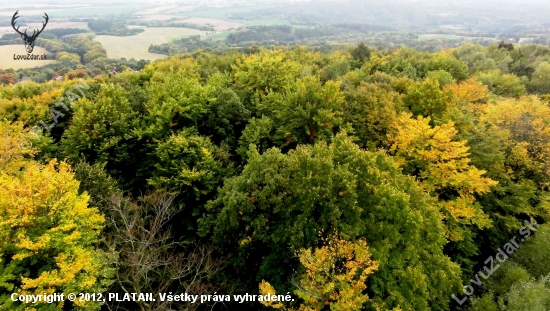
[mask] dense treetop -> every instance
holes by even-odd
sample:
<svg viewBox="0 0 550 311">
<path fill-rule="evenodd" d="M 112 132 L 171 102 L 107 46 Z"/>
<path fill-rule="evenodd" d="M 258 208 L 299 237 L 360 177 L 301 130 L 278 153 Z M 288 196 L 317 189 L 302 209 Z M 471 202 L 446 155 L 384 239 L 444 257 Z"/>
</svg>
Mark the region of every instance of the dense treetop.
<svg viewBox="0 0 550 311">
<path fill-rule="evenodd" d="M 517 234 L 527 221 L 545 224 L 550 218 L 550 48 L 540 45 L 483 47 L 471 44 L 431 54 L 408 48 L 386 51 L 360 45 L 326 54 L 303 47 L 219 52 L 200 51 L 146 64 L 140 72 L 125 72 L 93 79 L 41 83 L 29 82 L 0 88 L 0 202 L 1 261 L 0 300 L 9 301 L 7 293 L 17 290 L 142 292 L 247 293 L 296 293 L 294 304 L 238 304 L 239 309 L 342 310 L 451 310 L 458 306 L 452 295 L 465 296 L 462 288 L 479 271 L 483 271 L 484 261 Z M 468 302 L 473 310 L 518 310 L 522 298 L 532 310 L 549 309 L 550 273 L 547 225 L 540 226 L 499 271 L 480 287 Z M 166 310 L 176 304 L 144 303 L 112 303 L 113 310 Z M 25 211 L 32 228 L 18 223 L 14 215 Z M 200 306 L 182 303 L 176 306 L 190 310 Z M 38 124 L 43 130 L 28 132 Z M 66 272 L 68 263 L 76 271 Z M 9 240 L 15 235 L 26 239 Z M 88 51 L 83 57 L 95 57 Z"/>
</svg>

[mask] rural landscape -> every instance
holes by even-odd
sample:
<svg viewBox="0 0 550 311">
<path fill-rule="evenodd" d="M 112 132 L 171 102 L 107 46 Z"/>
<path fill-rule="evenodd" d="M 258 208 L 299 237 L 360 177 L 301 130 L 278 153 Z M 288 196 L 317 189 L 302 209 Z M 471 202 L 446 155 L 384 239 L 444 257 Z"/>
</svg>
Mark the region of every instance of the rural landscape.
<svg viewBox="0 0 550 311">
<path fill-rule="evenodd" d="M 550 16 L 550 2 L 537 0 L 473 1 L 308 1 L 143 1 L 75 2 L 56 0 L 19 3 L 0 1 L 0 310 L 87 310 L 122 311 L 209 310 L 356 311 L 550 311 Z"/>
</svg>

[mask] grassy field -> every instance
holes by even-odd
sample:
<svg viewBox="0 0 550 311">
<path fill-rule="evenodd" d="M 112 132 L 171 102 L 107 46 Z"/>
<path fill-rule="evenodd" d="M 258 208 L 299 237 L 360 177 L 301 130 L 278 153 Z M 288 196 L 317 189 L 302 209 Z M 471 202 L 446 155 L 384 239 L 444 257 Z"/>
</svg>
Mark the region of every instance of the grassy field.
<svg viewBox="0 0 550 311">
<path fill-rule="evenodd" d="M 15 69 L 26 68 L 30 68 L 42 66 L 52 63 L 57 62 L 54 60 L 46 60 L 42 61 L 36 60 L 14 60 L 12 55 L 16 54 L 20 55 L 22 54 L 26 54 L 25 48 L 23 44 L 19 45 L 10 45 L 0 46 L 0 55 L 4 55 L 0 59 L 0 69 L 7 69 L 11 68 Z M 48 52 L 44 48 L 36 46 L 34 49 L 33 54 L 38 55 L 43 54 Z"/>
<path fill-rule="evenodd" d="M 137 35 L 133 36 L 120 37 L 118 36 L 96 36 L 95 40 L 101 43 L 106 50 L 109 58 L 119 59 L 123 57 L 127 59 L 133 58 L 137 60 L 143 59 L 150 60 L 160 59 L 166 57 L 166 55 L 152 53 L 148 53 L 148 49 L 151 44 L 159 44 L 166 43 L 176 38 L 180 38 L 184 36 L 197 35 L 197 34 L 204 35 L 206 32 L 187 28 L 165 27 L 151 27 L 149 28 L 145 28 L 145 31 Z"/>
<path fill-rule="evenodd" d="M 210 35 L 204 38 L 215 39 L 223 39 L 227 38 L 227 36 L 233 32 L 231 31 L 224 31 L 226 32 L 215 33 L 217 34 Z"/>
</svg>

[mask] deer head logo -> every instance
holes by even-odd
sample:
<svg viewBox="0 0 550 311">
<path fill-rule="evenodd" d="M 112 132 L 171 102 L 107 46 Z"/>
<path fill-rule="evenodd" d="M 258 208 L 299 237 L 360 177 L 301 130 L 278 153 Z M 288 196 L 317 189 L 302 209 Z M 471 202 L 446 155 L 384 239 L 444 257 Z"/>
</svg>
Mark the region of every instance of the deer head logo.
<svg viewBox="0 0 550 311">
<path fill-rule="evenodd" d="M 49 19 L 48 15 L 45 12 L 43 17 L 45 20 L 45 22 L 42 22 L 43 26 L 41 30 L 37 31 L 38 30 L 33 30 L 33 34 L 29 36 L 27 33 L 27 29 L 25 29 L 23 33 L 19 31 L 19 27 L 18 25 L 16 29 L 16 19 L 19 18 L 18 14 L 18 10 L 13 15 L 11 23 L 14 30 L 19 34 L 20 34 L 22 39 L 24 40 L 26 49 L 28 53 L 32 53 L 34 48 L 36 38 L 37 38 L 39 34 L 43 31 L 47 24 Z"/>
</svg>

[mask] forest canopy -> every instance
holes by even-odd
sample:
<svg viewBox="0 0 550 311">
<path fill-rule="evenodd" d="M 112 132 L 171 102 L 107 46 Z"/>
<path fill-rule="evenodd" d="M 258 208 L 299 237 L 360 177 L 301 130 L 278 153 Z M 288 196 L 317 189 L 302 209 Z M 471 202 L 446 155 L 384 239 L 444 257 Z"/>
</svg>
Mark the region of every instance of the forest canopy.
<svg viewBox="0 0 550 311">
<path fill-rule="evenodd" d="M 28 306 L 10 299 L 10 293 L 67 293 L 71 292 L 172 293 L 255 295 L 291 293 L 293 302 L 198 303 L 161 301 L 105 302 L 111 310 L 236 310 L 457 310 L 550 310 L 550 236 L 550 47 L 536 45 L 483 47 L 471 44 L 432 53 L 403 48 L 392 51 L 359 45 L 325 53 L 302 46 L 272 49 L 255 47 L 237 51 L 198 51 L 140 65 L 140 70 L 91 78 L 0 86 L 0 304 L 19 311 Z M 105 54 L 84 34 L 64 39 L 75 51 L 56 54 L 60 62 L 100 62 Z M 68 309 L 101 310 L 101 303 L 54 305 L 39 302 L 31 306 L 37 310 Z M 499 269 L 488 274 L 486 264 L 500 249 L 506 256 Z M 109 30 L 110 23 L 93 25 Z"/>
</svg>

